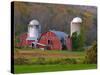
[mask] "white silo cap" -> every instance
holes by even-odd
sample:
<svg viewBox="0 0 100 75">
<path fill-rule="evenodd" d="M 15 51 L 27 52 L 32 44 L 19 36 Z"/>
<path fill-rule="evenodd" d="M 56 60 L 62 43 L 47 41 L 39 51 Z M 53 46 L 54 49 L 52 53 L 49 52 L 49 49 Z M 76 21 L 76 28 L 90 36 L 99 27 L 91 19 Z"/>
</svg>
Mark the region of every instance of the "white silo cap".
<svg viewBox="0 0 100 75">
<path fill-rule="evenodd" d="M 31 20 L 29 23 L 29 25 L 39 25 L 39 21 L 34 19 L 35 20 Z"/>
<path fill-rule="evenodd" d="M 82 23 L 82 19 L 80 17 L 76 17 L 74 18 L 73 18 L 72 22 L 75 23 Z"/>
</svg>

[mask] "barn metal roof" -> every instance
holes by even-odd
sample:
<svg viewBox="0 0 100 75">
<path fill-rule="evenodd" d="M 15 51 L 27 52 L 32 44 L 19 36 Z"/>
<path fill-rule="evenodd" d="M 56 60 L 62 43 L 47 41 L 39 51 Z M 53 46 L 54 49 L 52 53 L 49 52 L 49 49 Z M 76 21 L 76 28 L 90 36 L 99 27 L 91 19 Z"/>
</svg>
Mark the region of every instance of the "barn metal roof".
<svg viewBox="0 0 100 75">
<path fill-rule="evenodd" d="M 58 38 L 60 39 L 61 43 L 65 45 L 65 41 L 66 39 L 64 38 L 68 37 L 68 34 L 65 33 L 61 31 L 59 31 L 49 30 L 54 33 L 55 33 Z"/>
<path fill-rule="evenodd" d="M 60 40 L 66 37 L 68 37 L 68 34 L 65 33 L 61 31 L 59 31 L 49 30 L 52 32 L 56 34 L 56 35 Z"/>
</svg>

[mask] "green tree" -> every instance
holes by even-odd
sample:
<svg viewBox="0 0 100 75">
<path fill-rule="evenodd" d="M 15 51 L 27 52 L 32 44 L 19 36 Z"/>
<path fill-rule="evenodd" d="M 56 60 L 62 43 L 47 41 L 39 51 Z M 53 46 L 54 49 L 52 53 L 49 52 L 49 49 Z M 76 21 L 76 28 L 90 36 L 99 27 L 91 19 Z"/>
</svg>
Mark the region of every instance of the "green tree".
<svg viewBox="0 0 100 75">
<path fill-rule="evenodd" d="M 72 48 L 76 50 L 83 50 L 83 49 L 85 42 L 84 32 L 82 28 L 79 34 L 76 32 L 75 31 L 72 35 Z"/>
<path fill-rule="evenodd" d="M 82 25 L 80 32 L 80 34 L 78 36 L 78 48 L 81 50 L 83 50 L 83 48 L 85 44 L 85 36 L 84 27 Z"/>
<path fill-rule="evenodd" d="M 78 49 L 78 39 L 77 32 L 74 32 L 72 35 L 72 48 L 74 49 Z"/>
</svg>

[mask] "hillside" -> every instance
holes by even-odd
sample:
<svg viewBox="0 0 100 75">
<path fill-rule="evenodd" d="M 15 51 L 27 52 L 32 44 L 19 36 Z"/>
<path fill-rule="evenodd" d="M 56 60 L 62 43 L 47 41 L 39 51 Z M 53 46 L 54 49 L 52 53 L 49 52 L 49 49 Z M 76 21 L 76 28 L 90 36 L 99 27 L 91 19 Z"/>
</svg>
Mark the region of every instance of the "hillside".
<svg viewBox="0 0 100 75">
<path fill-rule="evenodd" d="M 23 33 L 27 32 L 27 27 L 30 20 L 35 19 L 39 20 L 40 23 L 42 27 L 42 33 L 51 29 L 59 30 L 60 31 L 64 31 L 66 33 L 70 34 L 70 23 L 73 18 L 77 16 L 81 17 L 83 20 L 83 25 L 85 28 L 86 43 L 89 44 L 95 40 L 96 40 L 97 36 L 97 21 L 96 17 L 97 13 L 97 8 L 92 6 L 91 7 L 89 6 L 79 6 L 67 5 L 55 4 L 57 5 L 53 4 L 46 4 L 36 3 L 20 2 L 14 2 L 14 21 L 15 31 L 15 35 L 18 36 Z M 88 39 L 88 43 L 87 41 Z"/>
</svg>

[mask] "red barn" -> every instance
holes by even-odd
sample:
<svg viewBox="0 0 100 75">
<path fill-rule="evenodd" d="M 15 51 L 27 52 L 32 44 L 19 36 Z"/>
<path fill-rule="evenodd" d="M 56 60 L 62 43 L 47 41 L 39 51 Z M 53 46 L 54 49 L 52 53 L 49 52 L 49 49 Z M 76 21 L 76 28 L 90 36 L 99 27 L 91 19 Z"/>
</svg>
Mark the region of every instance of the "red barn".
<svg viewBox="0 0 100 75">
<path fill-rule="evenodd" d="M 40 36 L 40 37 L 38 41 L 38 45 L 36 45 L 40 48 L 45 48 L 49 50 L 59 50 L 66 49 L 67 47 L 71 47 L 70 43 L 71 44 L 70 42 L 68 46 L 67 45 L 67 41 L 68 43 L 67 38 L 68 40 L 68 35 L 66 33 L 59 31 L 49 31 L 44 33 Z M 69 37 L 69 39 L 70 39 L 70 38 Z M 68 48 L 68 49 L 69 49 L 70 48 Z"/>
<path fill-rule="evenodd" d="M 46 32 L 42 34 L 39 40 L 38 43 L 43 44 L 43 45 L 38 45 L 39 48 L 46 48 L 50 50 L 61 50 L 62 49 L 62 45 L 61 42 L 58 37 L 56 36 L 56 34 L 52 32 L 49 31 L 49 32 Z M 44 45 L 44 46 L 43 46 Z"/>
</svg>

